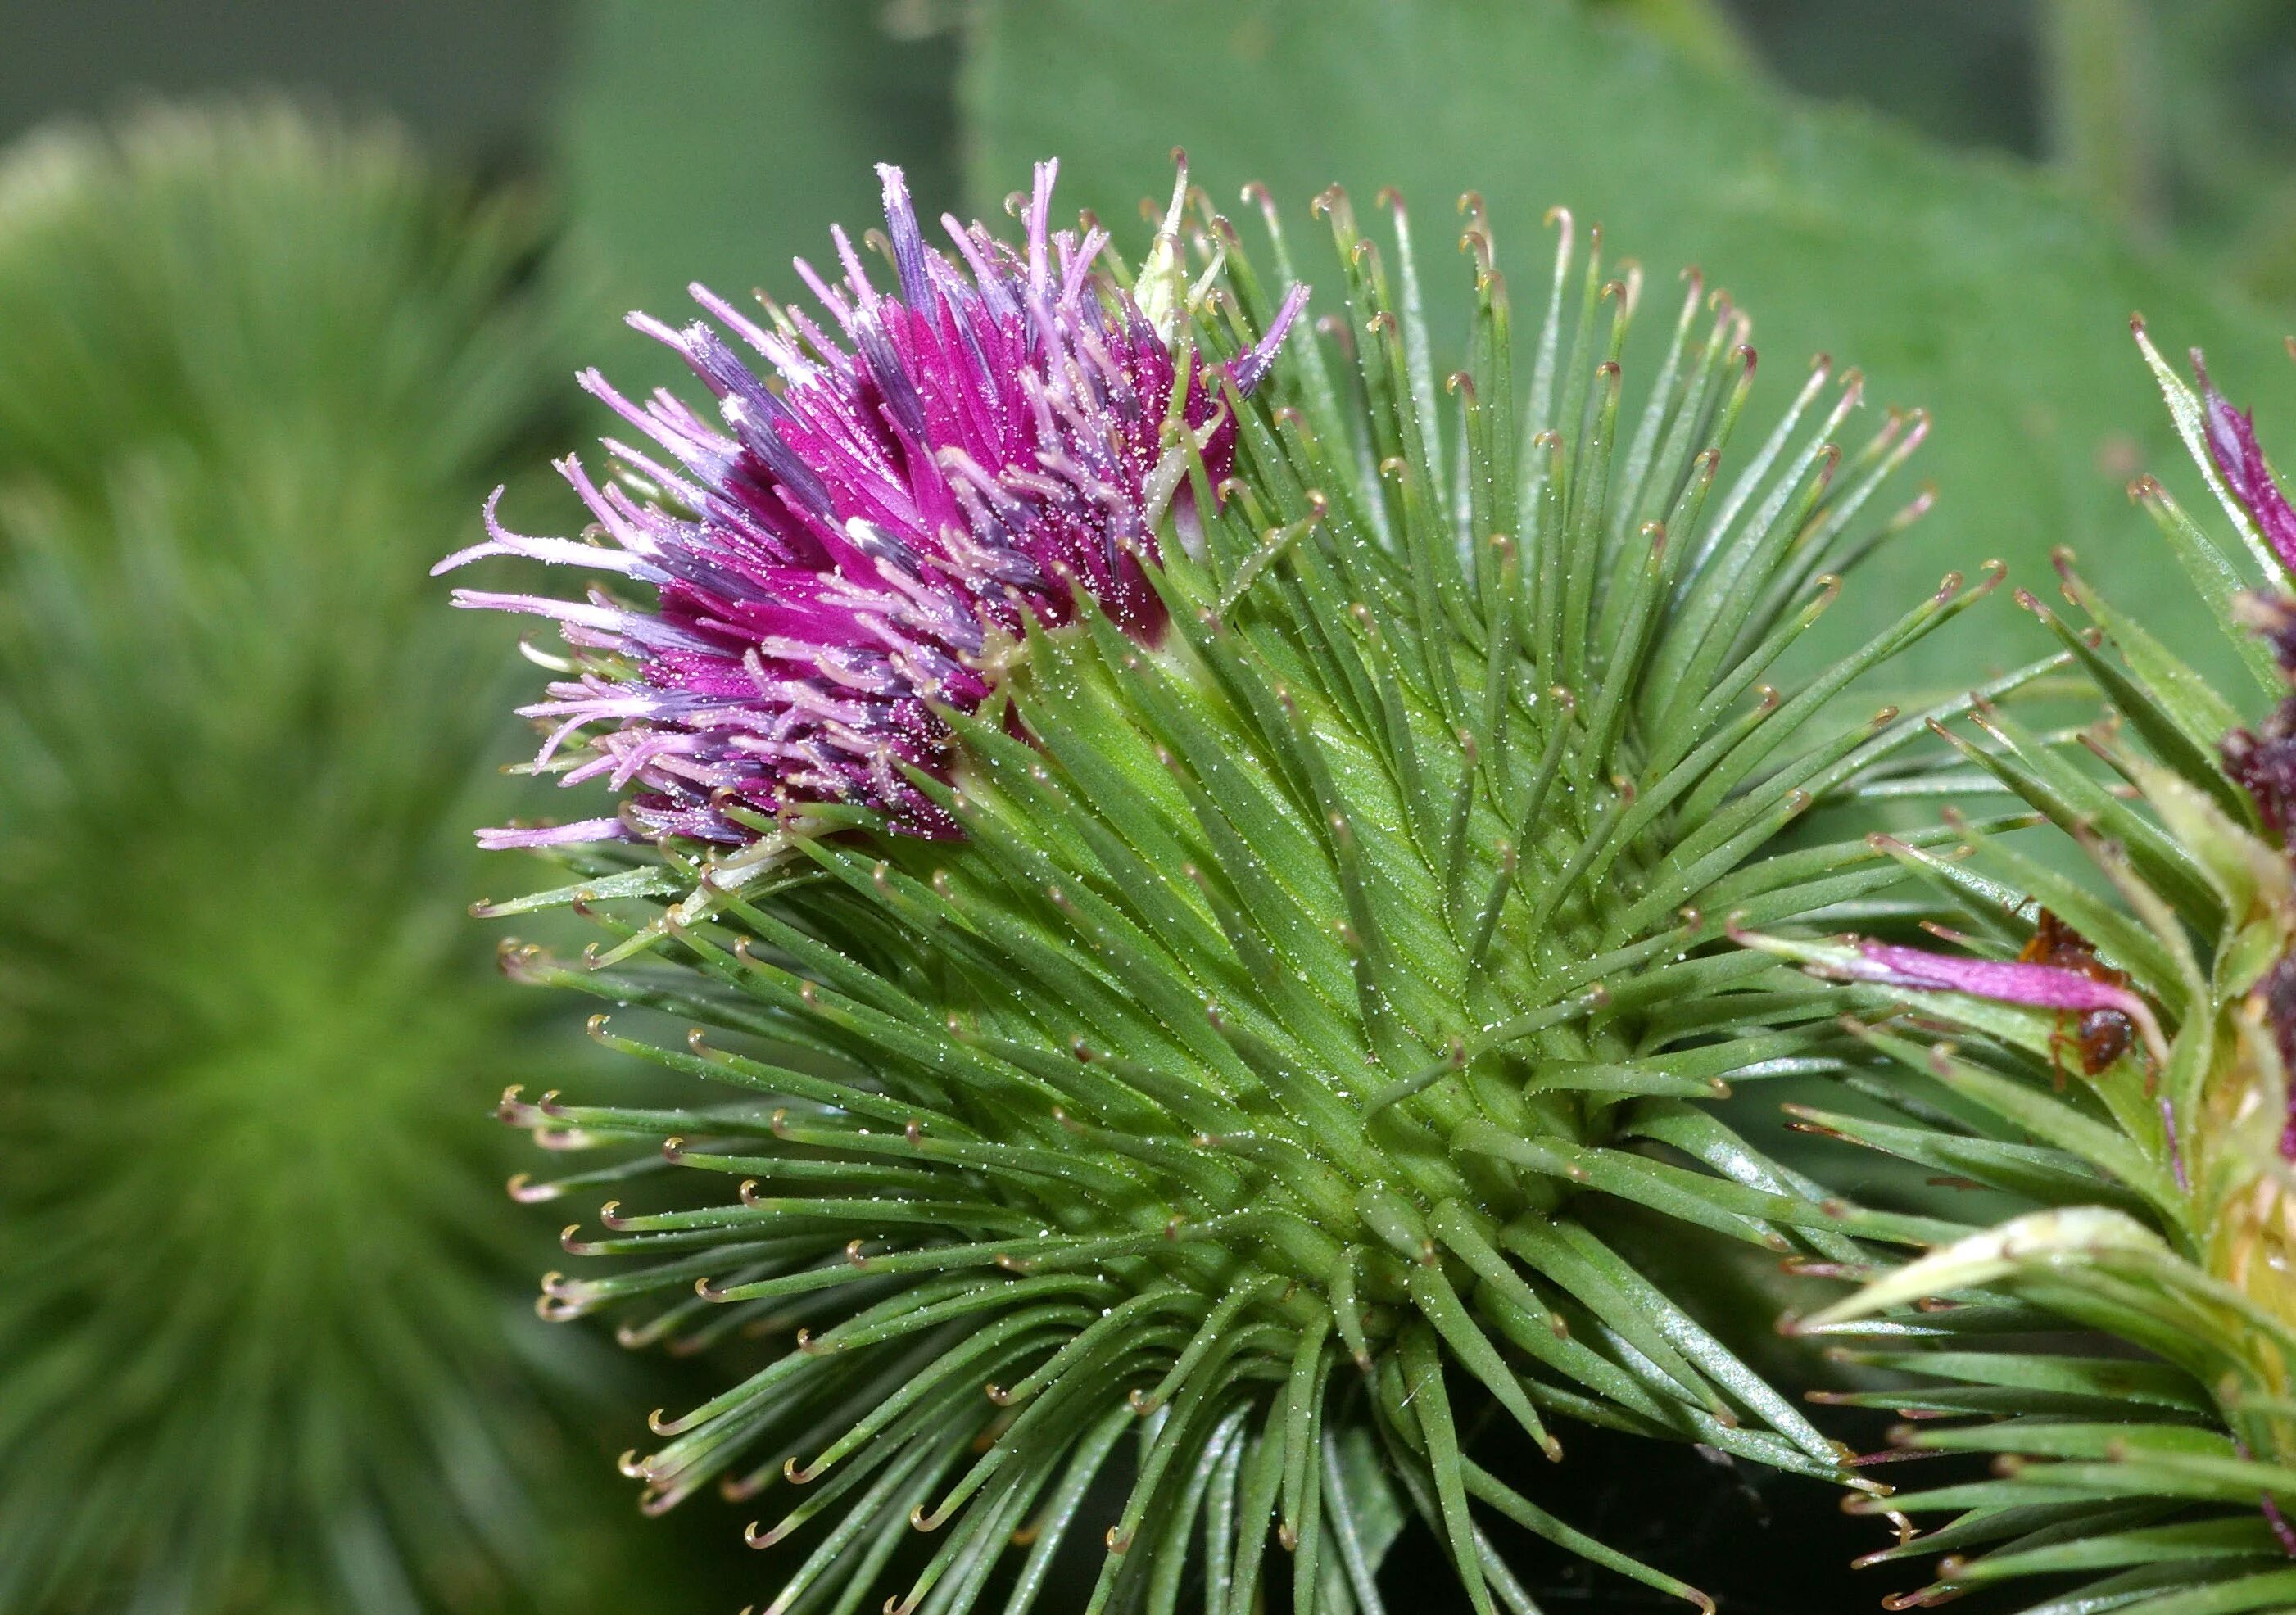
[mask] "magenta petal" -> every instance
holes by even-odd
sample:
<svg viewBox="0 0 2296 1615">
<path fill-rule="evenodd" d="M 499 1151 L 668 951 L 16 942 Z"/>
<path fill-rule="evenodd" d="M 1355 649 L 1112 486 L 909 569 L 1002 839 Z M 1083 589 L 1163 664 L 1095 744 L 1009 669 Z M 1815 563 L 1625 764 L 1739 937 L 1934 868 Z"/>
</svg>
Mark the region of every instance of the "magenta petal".
<svg viewBox="0 0 2296 1615">
<path fill-rule="evenodd" d="M 2273 476 L 2256 438 L 2251 413 L 2235 409 L 2214 387 L 2206 372 L 2201 349 L 2194 348 L 2189 356 L 2203 394 L 2210 455 L 2226 485 L 2250 515 L 2284 566 L 2296 572 L 2296 513 Z"/>
<path fill-rule="evenodd" d="M 2045 1008 L 2078 1011 L 2107 1009 L 2142 1018 L 2150 1014 L 2142 1000 L 2128 989 L 2071 971 L 2047 965 L 1932 954 L 1920 949 L 1868 941 L 1859 947 L 1863 965 L 1849 967 L 1854 979 L 1924 989 L 1956 991 L 1985 998 Z"/>
<path fill-rule="evenodd" d="M 1277 353 L 1307 302 L 1310 289 L 1303 284 L 1295 284 L 1287 293 L 1267 331 L 1258 343 L 1229 362 L 1226 372 L 1240 391 L 1250 392 L 1273 365 Z"/>
</svg>

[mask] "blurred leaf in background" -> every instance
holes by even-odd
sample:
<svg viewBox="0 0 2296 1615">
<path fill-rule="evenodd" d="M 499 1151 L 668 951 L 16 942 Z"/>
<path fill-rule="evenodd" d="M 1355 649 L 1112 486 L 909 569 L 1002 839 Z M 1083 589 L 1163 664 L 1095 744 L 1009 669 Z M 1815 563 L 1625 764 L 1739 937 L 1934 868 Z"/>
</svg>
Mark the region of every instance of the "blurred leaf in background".
<svg viewBox="0 0 2296 1615">
<path fill-rule="evenodd" d="M 559 437 L 563 310 L 537 291 L 546 224 L 520 198 L 464 194 L 384 131 L 354 133 L 272 106 L 144 113 L 118 131 L 35 136 L 0 168 L 0 1611 L 400 1615 L 622 1608 L 633 1586 L 677 1588 L 665 1537 L 641 1526 L 584 1422 L 619 1359 L 580 1332 L 545 1330 L 522 1304 L 538 1231 L 497 1190 L 509 1154 L 483 1113 L 493 1088 L 553 1059 L 521 999 L 500 991 L 463 906 L 472 894 L 469 827 L 498 811 L 502 640 L 439 605 L 426 565 L 465 539 L 498 469 Z"/>
<path fill-rule="evenodd" d="M 2033 0 L 1725 0 L 1742 38 L 1773 81 L 1818 101 L 1855 102 L 1878 111 L 1934 141 L 1956 147 L 1988 147 L 2033 159 L 2042 152 L 2041 70 Z"/>
<path fill-rule="evenodd" d="M 1632 28 L 1667 45 L 1686 58 L 1721 71 L 1745 74 L 1759 70 L 1757 54 L 1726 0 L 1581 0 L 1588 12 Z"/>
<path fill-rule="evenodd" d="M 929 220 L 958 202 L 953 76 L 957 12 L 939 1 L 693 0 L 671 11 L 637 0 L 598 0 L 578 12 L 559 133 L 561 176 L 573 235 L 601 268 L 612 309 L 643 308 L 676 324 L 693 311 L 686 287 L 696 281 L 739 301 L 760 285 L 778 297 L 800 290 L 789 268 L 791 257 L 827 255 L 831 224 L 873 220 L 880 209 L 875 162 L 905 164 L 920 213 Z M 600 365 L 627 393 L 685 374 L 660 344 L 603 322 L 582 333 L 582 360 Z"/>
<path fill-rule="evenodd" d="M 2229 275 L 2284 311 L 2296 304 L 2296 11 L 2280 0 L 2044 0 L 2039 7 L 2050 157 L 2080 192 L 2141 230 L 2166 234 L 2222 261 Z"/>
<path fill-rule="evenodd" d="M 2127 509 L 2122 488 L 2135 471 L 2173 452 L 2121 334 L 2131 309 L 2239 368 L 2235 389 L 2261 407 L 2296 411 L 2296 378 L 2280 357 L 2277 328 L 2189 264 L 2145 255 L 2052 185 L 1999 159 L 1948 153 L 1866 115 L 1806 106 L 1551 0 L 1330 0 L 1309 8 L 1260 0 L 1169 0 L 1147 29 L 1136 8 L 1095 0 L 985 0 L 964 78 L 971 184 L 980 195 L 1000 193 L 1035 156 L 1062 155 L 1065 203 L 1121 217 L 1167 182 L 1166 147 L 1180 143 L 1225 204 L 1246 178 L 1268 184 L 1296 228 L 1308 225 L 1307 200 L 1335 178 L 1361 193 L 1398 185 L 1432 240 L 1448 237 L 1452 200 L 1472 186 L 1490 199 L 1501 254 L 1526 283 L 1552 249 L 1540 215 L 1562 202 L 1668 282 L 1677 266 L 1697 262 L 1759 316 L 1753 338 L 1767 364 L 1796 370 L 1820 349 L 1866 369 L 1872 399 L 1932 409 L 1938 427 L 1923 460 L 1942 491 L 1938 513 L 1913 542 L 1892 547 L 1833 616 L 1837 643 L 1863 636 L 1946 570 L 2000 554 L 2030 587 L 2049 580 L 2048 548 L 2069 541 L 2124 576 L 2168 566 Z M 2164 633 L 2199 639 L 2200 616 L 2173 590 Z M 1960 650 L 1939 644 L 1915 659 L 1940 678 Z"/>
<path fill-rule="evenodd" d="M 2296 10 L 2281 0 L 1727 0 L 1741 40 L 1777 80 L 1820 99 L 1863 102 L 1948 144 L 2003 149 L 2055 168 L 2072 193 L 2140 236 L 2174 242 L 2276 308 L 2296 307 Z"/>
</svg>

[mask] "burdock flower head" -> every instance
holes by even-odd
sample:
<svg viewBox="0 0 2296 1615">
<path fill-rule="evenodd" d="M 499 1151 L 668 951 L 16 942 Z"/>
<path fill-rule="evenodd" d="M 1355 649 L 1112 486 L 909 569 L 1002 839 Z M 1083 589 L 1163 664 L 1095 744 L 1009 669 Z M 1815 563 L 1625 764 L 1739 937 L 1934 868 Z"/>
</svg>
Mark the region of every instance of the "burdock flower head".
<svg viewBox="0 0 2296 1615">
<path fill-rule="evenodd" d="M 770 382 L 706 320 L 676 329 L 640 313 L 630 323 L 676 349 L 718 401 L 713 422 L 664 389 L 639 405 L 588 370 L 582 384 L 656 445 L 659 454 L 608 439 L 620 480 L 601 488 L 572 456 L 559 467 L 598 521 L 589 541 L 514 535 L 488 513 L 488 539 L 440 562 L 441 572 L 493 554 L 593 568 L 653 588 L 651 609 L 594 587 L 586 601 L 458 589 L 456 604 L 554 617 L 575 653 L 569 676 L 523 713 L 548 726 L 538 767 L 571 747 L 588 752 L 563 772 L 566 785 L 603 775 L 627 795 L 619 815 L 548 828 L 483 832 L 496 847 L 672 836 L 740 845 L 770 835 L 781 816 L 817 804 L 858 805 L 916 836 L 954 836 L 956 824 L 906 774 L 944 767 L 949 732 L 937 709 L 978 709 L 1028 618 L 1062 622 L 1079 588 L 1136 637 L 1155 641 L 1165 614 L 1141 567 L 1195 454 L 1217 484 L 1232 458 L 1234 431 L 1213 372 L 1172 342 L 1187 288 L 1174 283 L 1173 217 L 1133 291 L 1112 290 L 1096 272 L 1107 235 L 1049 229 L 1055 163 L 1037 166 L 1020 250 L 945 216 L 954 258 L 926 244 L 899 169 L 880 167 L 896 293 L 882 292 L 843 231 L 833 236 L 844 276 L 833 284 L 799 264 L 826 321 L 769 303 L 762 324 L 698 285 L 693 294 L 716 322 L 767 362 Z M 1219 374 L 1245 392 L 1261 377 L 1306 295 L 1296 288 L 1262 342 L 1229 361 Z"/>
<path fill-rule="evenodd" d="M 1856 1045 L 1823 1007 L 1839 995 L 1731 944 L 1707 915 L 1847 920 L 1903 879 L 1890 857 L 1824 828 L 1868 791 L 1943 790 L 1930 728 L 1980 698 L 1838 717 L 1845 692 L 1986 593 L 1952 574 L 1836 660 L 1806 639 L 1856 562 L 1927 506 L 1877 502 L 1926 433 L 1926 417 L 1893 410 L 1851 434 L 1864 383 L 1822 360 L 1775 408 L 1756 403 L 1745 316 L 1693 275 L 1652 352 L 1627 342 L 1643 279 L 1563 214 L 1524 363 L 1481 200 L 1463 200 L 1464 365 L 1439 368 L 1406 210 L 1367 233 L 1340 190 L 1319 197 L 1338 291 L 1307 330 L 1278 213 L 1264 195 L 1266 280 L 1233 222 L 1186 190 L 1128 287 L 1095 228 L 1054 234 L 1045 168 L 1013 250 L 971 229 L 929 254 L 888 176 L 896 296 L 874 291 L 849 250 L 822 330 L 781 309 L 758 325 L 704 302 L 778 373 L 769 390 L 704 328 L 671 336 L 725 407 L 722 430 L 665 398 L 622 410 L 666 447 L 668 466 L 615 448 L 636 485 L 593 492 L 602 544 L 493 537 L 480 552 L 601 564 L 655 589 L 660 609 L 479 596 L 564 621 L 580 660 L 537 714 L 596 749 L 570 769 L 635 788 L 620 818 L 502 840 L 660 839 L 667 846 L 551 847 L 578 881 L 494 912 L 576 904 L 622 943 L 579 968 L 509 945 L 511 974 L 666 1011 L 693 1029 L 674 1049 L 594 1022 L 604 1045 L 726 1087 L 727 1102 L 656 1111 L 507 1096 L 502 1114 L 554 1147 L 637 1145 L 620 1160 L 516 1193 L 620 1196 L 563 1237 L 579 1269 L 545 1280 L 547 1316 L 619 1312 L 627 1340 L 764 1353 L 722 1394 L 661 1419 L 626 1466 L 661 1509 L 709 1487 L 750 1502 L 780 1588 L 761 1609 L 1029 1610 L 1066 1537 L 1102 1545 L 1095 1609 L 1161 1608 L 1195 1578 L 1230 1610 L 1283 1601 L 1304 1613 L 1370 1608 L 1385 1525 L 1414 1513 L 1445 1542 L 1472 1610 L 1529 1606 L 1485 1533 L 1503 1521 L 1685 1599 L 1695 1590 L 1582 1534 L 1568 1481 L 1461 1446 L 1496 1408 L 1529 1450 L 1559 1458 L 1566 1420 L 1683 1439 L 1786 1471 L 1844 1479 L 1840 1449 L 1631 1261 L 1604 1198 L 1778 1252 L 1834 1262 L 1929 1226 L 1841 1206 L 1697 1105 L 1730 1081 L 1828 1070 Z M 738 843 L 699 871 L 684 838 Z M 2046 660 L 1987 684 L 2000 697 L 2049 669 Z"/>
</svg>

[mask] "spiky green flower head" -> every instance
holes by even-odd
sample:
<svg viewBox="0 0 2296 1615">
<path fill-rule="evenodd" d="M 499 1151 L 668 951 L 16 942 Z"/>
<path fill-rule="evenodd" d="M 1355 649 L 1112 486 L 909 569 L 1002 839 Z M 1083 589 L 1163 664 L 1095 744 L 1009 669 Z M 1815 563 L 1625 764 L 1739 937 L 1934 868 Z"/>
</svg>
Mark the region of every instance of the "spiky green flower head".
<svg viewBox="0 0 2296 1615">
<path fill-rule="evenodd" d="M 1985 711 L 1956 745 L 2079 845 L 2097 878 L 2073 879 L 2065 861 L 1990 844 L 1965 862 L 1892 846 L 1956 911 L 1933 926 L 1956 950 L 1769 935 L 1748 939 L 1853 986 L 1866 1041 L 1898 1069 L 1866 1092 L 1903 1112 L 1891 1121 L 1805 1111 L 1803 1124 L 2016 1196 L 2036 1208 L 1997 1226 L 1968 1230 L 1798 1326 L 1805 1332 L 1881 1338 L 1853 1359 L 1923 1375 L 1922 1382 L 1841 1398 L 1910 1411 L 1893 1455 L 1994 1454 L 1991 1473 L 1931 1465 L 1937 1479 L 1860 1507 L 1955 1517 L 1871 1557 L 1883 1563 L 1944 1554 L 1931 1584 L 1890 1601 L 1905 1609 L 2030 1575 L 2093 1578 L 2033 1607 L 2180 1615 L 2296 1607 L 2296 1142 L 2287 1074 L 2296 1053 L 2296 884 L 2289 848 L 2296 521 L 2244 416 L 2217 393 L 2195 352 L 2196 391 L 2163 362 L 2138 323 L 2137 340 L 2230 532 L 2212 537 L 2152 477 L 2131 485 L 2233 639 L 2255 689 L 2226 696 L 2058 559 L 2065 599 L 2092 620 L 2079 629 L 2020 592 L 2112 705 L 2104 720 L 2073 735 L 2042 736 Z M 2068 1325 L 2096 1332 L 2069 1349 Z"/>
<path fill-rule="evenodd" d="M 147 113 L 112 133 L 39 136 L 0 168 L 0 322 L 11 332 L 0 402 L 0 1611 L 24 1612 L 520 1611 L 606 1572 L 619 1553 L 591 1486 L 570 1387 L 601 1372 L 578 1336 L 544 1331 L 501 1302 L 504 1265 L 521 1245 L 514 1215 L 470 1185 L 503 1155 L 467 1099 L 472 1070 L 518 1062 L 531 1030 L 441 910 L 472 892 L 465 826 L 501 734 L 487 698 L 496 649 L 423 608 L 414 558 L 447 541 L 440 504 L 466 507 L 506 447 L 548 422 L 529 374 L 554 351 L 527 274 L 544 240 L 533 216 L 466 199 L 388 133 L 354 133 L 268 107 Z"/>
<path fill-rule="evenodd" d="M 1337 190 L 1315 203 L 1335 244 L 1309 330 L 1277 211 L 1263 196 L 1265 259 L 1183 179 L 1136 275 L 1096 228 L 1054 230 L 1047 164 L 1008 247 L 975 225 L 930 247 L 887 172 L 889 292 L 840 235 L 841 280 L 800 268 L 824 312 L 702 305 L 777 373 L 764 383 L 709 327 L 662 328 L 715 396 L 722 424 L 670 397 L 617 406 L 661 451 L 609 445 L 618 481 L 566 467 L 600 521 L 590 545 L 496 531 L 486 548 L 623 575 L 584 601 L 465 595 L 568 625 L 542 766 L 627 790 L 609 813 L 488 836 L 547 848 L 578 875 L 558 892 L 614 934 L 582 963 L 506 943 L 509 972 L 671 1015 L 693 1029 L 678 1047 L 593 1021 L 602 1042 L 716 1085 L 677 1111 L 505 1097 L 503 1114 L 554 1146 L 604 1145 L 612 1164 L 520 1193 L 618 1194 L 564 1240 L 584 1267 L 544 1281 L 546 1316 L 616 1311 L 631 1342 L 778 1341 L 718 1397 L 658 1418 L 626 1465 L 662 1509 L 711 1484 L 760 1510 L 751 1542 L 790 1545 L 768 1610 L 1031 1608 L 1065 1539 L 1101 1555 L 1088 1607 L 1246 1610 L 1281 1576 L 1300 1610 L 1379 1610 L 1378 1560 L 1409 1514 L 1448 1543 L 1469 1607 L 1529 1607 L 1496 1537 L 1519 1527 L 1685 1598 L 1701 1595 L 1573 1529 L 1564 1471 L 1488 1469 L 1464 1449 L 1486 1411 L 1561 1460 L 1569 1421 L 1686 1440 L 1804 1474 L 1846 1478 L 1841 1450 L 1613 1248 L 1600 1208 L 1623 1201 L 1764 1250 L 1837 1259 L 1896 1221 L 1844 1211 L 1702 1107 L 1731 1082 L 1830 1069 L 1846 1048 L 1829 988 L 1727 942 L 1716 915 L 1854 920 L 1903 873 L 1830 810 L 1935 784 L 1928 726 L 1979 698 L 1905 715 L 1844 693 L 1982 592 L 1954 576 L 1839 663 L 1797 654 L 1847 567 L 1920 512 L 1882 496 L 1927 425 L 1898 412 L 1841 447 L 1862 385 L 1820 365 L 1757 439 L 1744 316 L 1694 275 L 1628 404 L 1627 348 L 1642 278 L 1565 216 L 1527 352 L 1480 203 L 1463 203 L 1468 364 L 1439 374 L 1403 204 L 1374 242 Z"/>
</svg>

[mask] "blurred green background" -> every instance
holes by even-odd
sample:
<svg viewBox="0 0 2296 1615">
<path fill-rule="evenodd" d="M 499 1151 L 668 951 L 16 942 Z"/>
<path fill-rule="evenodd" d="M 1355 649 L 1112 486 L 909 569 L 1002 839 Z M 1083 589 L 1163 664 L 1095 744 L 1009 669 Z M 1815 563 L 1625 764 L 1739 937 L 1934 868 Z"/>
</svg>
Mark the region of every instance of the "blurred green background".
<svg viewBox="0 0 2296 1615">
<path fill-rule="evenodd" d="M 427 564 L 472 539 L 488 487 L 529 531 L 574 525 L 545 463 L 602 425 L 569 378 L 596 361 L 625 387 L 672 379 L 670 362 L 616 323 L 629 307 L 681 316 L 686 282 L 792 291 L 789 259 L 875 216 L 875 160 L 903 162 L 923 207 L 992 215 L 1037 156 L 1062 158 L 1062 200 L 1126 230 L 1182 144 L 1216 201 L 1266 181 L 1299 239 L 1323 185 L 1400 186 L 1420 222 L 1439 340 L 1466 268 L 1447 251 L 1452 199 L 1480 189 L 1517 284 L 1541 287 L 1547 207 L 1565 203 L 1646 266 L 1655 309 L 1691 262 L 1752 309 L 1765 365 L 1793 374 L 1818 350 L 1866 369 L 1872 400 L 1932 409 L 1936 512 L 1836 611 L 1828 631 L 1856 639 L 1946 570 L 2002 555 L 2037 590 L 2060 543 L 2205 661 L 2207 635 L 2121 490 L 2177 456 L 2123 324 L 2142 308 L 2169 349 L 2198 343 L 2272 443 L 2296 444 L 2296 379 L 2279 339 L 2296 321 L 2296 5 L 2272 0 L 417 0 L 367 8 L 294 0 L 7 2 L 1 66 L 0 543 L 0 1615 L 727 1610 L 769 1585 L 715 1499 L 644 1522 L 611 1463 L 681 1371 L 528 1312 L 558 1220 L 495 1192 L 529 1152 L 487 1119 L 504 1082 L 555 1086 L 586 1060 L 577 1025 L 496 985 L 468 901 L 522 877 L 469 852 L 469 827 L 510 810 L 512 630 L 448 614 Z M 1668 1459 L 1587 1472 L 1590 1523 L 1662 1562 L 1712 1537 L 1799 1542 L 1832 1511 L 1772 1513 Z M 1834 1543 L 1700 1575 L 1746 1611 L 1844 1608 Z M 2007 663 L 2022 624 L 2004 603 L 1973 654 Z M 1926 676 L 1968 677 L 1967 639 L 1924 646 Z M 1669 1513 L 1636 1501 L 1662 1479 L 1687 1500 Z"/>
</svg>

